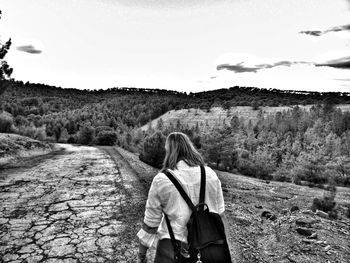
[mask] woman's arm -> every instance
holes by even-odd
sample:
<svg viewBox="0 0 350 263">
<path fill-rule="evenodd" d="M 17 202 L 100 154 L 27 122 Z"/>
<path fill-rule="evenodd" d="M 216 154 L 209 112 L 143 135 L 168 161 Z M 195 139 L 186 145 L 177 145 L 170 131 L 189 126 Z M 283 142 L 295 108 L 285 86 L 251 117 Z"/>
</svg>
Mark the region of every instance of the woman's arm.
<svg viewBox="0 0 350 263">
<path fill-rule="evenodd" d="M 148 247 L 143 245 L 140 241 L 139 245 L 138 260 L 138 262 L 136 263 L 147 263 L 146 252 L 147 254 Z"/>
<path fill-rule="evenodd" d="M 226 214 L 225 213 L 225 212 L 221 213 L 220 215 L 224 225 L 225 230 L 225 234 L 227 238 L 229 231 L 229 225 Z"/>
<path fill-rule="evenodd" d="M 162 209 L 160 199 L 158 194 L 158 190 L 157 175 L 153 180 L 149 191 L 145 210 L 145 214 L 142 227 L 140 231 L 139 231 L 137 235 L 140 241 L 139 248 L 139 262 L 143 263 L 146 262 L 146 253 L 148 248 L 152 246 L 157 239 L 157 230 L 162 218 Z"/>
</svg>

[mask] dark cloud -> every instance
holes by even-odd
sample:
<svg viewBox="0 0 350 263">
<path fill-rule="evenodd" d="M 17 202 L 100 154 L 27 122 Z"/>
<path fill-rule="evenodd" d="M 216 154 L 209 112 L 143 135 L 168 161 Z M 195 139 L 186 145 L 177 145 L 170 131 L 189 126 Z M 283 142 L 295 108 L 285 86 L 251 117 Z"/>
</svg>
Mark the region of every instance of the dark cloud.
<svg viewBox="0 0 350 263">
<path fill-rule="evenodd" d="M 258 72 L 256 71 L 260 69 L 255 67 L 250 67 L 242 66 L 243 63 L 240 63 L 235 65 L 225 64 L 221 64 L 217 66 L 217 70 L 222 70 L 224 69 L 236 72 L 236 73 L 251 72 Z"/>
<path fill-rule="evenodd" d="M 339 26 L 333 27 L 323 31 L 316 30 L 312 31 L 301 31 L 298 33 L 305 34 L 315 36 L 320 36 L 327 33 L 334 32 L 346 31 L 350 31 L 350 25 L 342 25 L 344 26 Z"/>
<path fill-rule="evenodd" d="M 24 46 L 20 46 L 16 47 L 17 50 L 28 53 L 33 54 L 38 54 L 42 53 L 42 50 L 37 49 L 32 45 L 22 45 Z"/>
<path fill-rule="evenodd" d="M 307 62 L 299 62 L 283 61 L 279 61 L 274 63 L 268 64 L 261 64 L 248 66 L 243 64 L 243 62 L 235 64 L 221 64 L 217 66 L 217 70 L 221 70 L 225 69 L 228 70 L 233 71 L 236 73 L 252 72 L 256 73 L 258 70 L 276 67 L 279 66 L 290 66 L 294 64 L 310 64 Z"/>
<path fill-rule="evenodd" d="M 346 69 L 350 69 L 350 56 L 346 57 L 345 57 L 328 61 L 323 63 L 318 63 L 314 65 L 318 66 L 325 66 L 337 68 Z"/>
<path fill-rule="evenodd" d="M 321 31 L 301 31 L 298 33 L 305 34 L 315 36 L 320 36 L 324 33 Z"/>
</svg>

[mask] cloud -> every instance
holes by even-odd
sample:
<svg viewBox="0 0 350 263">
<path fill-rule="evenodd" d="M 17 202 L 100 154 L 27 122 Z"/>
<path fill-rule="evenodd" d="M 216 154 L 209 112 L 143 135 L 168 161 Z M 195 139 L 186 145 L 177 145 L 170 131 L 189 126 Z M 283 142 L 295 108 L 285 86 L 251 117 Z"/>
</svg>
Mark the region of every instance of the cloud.
<svg viewBox="0 0 350 263">
<path fill-rule="evenodd" d="M 319 67 L 324 66 L 335 68 L 344 69 L 350 69 L 350 51 L 348 50 L 336 50 L 331 52 L 325 53 L 321 55 L 314 59 L 314 64 Z"/>
<path fill-rule="evenodd" d="M 252 56 L 248 56 L 246 61 L 235 62 L 229 63 L 222 63 L 217 65 L 216 68 L 218 70 L 224 70 L 224 69 L 238 73 L 251 72 L 255 73 L 260 70 L 265 69 L 271 68 L 279 66 L 285 66 L 289 67 L 296 64 L 310 64 L 310 62 L 294 61 L 283 60 L 279 60 L 271 61 L 272 60 L 270 59 L 265 59 L 270 61 L 265 63 L 260 63 L 257 61 L 249 61 L 249 58 L 253 57 Z M 260 62 L 264 61 L 263 60 L 262 58 Z"/>
<path fill-rule="evenodd" d="M 327 61 L 323 63 L 317 63 L 314 65 L 319 66 L 326 66 L 336 68 L 346 69 L 350 69 L 350 56 L 346 56 L 348 57 L 344 57 Z"/>
<path fill-rule="evenodd" d="M 32 54 L 38 54 L 42 53 L 42 50 L 36 48 L 32 45 L 25 45 L 21 46 L 17 46 L 16 49 L 20 51 Z"/>
<path fill-rule="evenodd" d="M 263 69 L 269 69 L 281 66 L 288 67 L 295 65 L 306 65 L 320 67 L 328 67 L 344 69 L 350 69 L 350 52 L 341 50 L 342 51 L 337 51 L 326 53 L 310 61 L 294 61 L 291 59 L 262 58 L 260 58 L 247 54 L 238 54 L 232 53 L 228 55 L 224 56 L 217 60 L 216 67 L 217 70 L 225 70 L 232 71 L 236 73 L 243 73 L 250 72 L 255 73 Z"/>
<path fill-rule="evenodd" d="M 349 32 L 350 30 L 350 25 L 345 25 L 341 26 L 338 26 L 332 27 L 328 29 L 322 31 L 318 30 L 308 31 L 301 31 L 298 33 L 305 34 L 318 37 L 331 32 L 340 32 L 345 31 Z"/>
</svg>

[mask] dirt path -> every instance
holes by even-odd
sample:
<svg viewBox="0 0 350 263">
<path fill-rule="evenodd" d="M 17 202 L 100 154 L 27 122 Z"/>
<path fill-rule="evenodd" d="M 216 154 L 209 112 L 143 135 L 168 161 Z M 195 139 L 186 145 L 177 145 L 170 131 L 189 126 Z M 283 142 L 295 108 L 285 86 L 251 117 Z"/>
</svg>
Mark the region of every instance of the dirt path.
<svg viewBox="0 0 350 263">
<path fill-rule="evenodd" d="M 137 222 L 129 219 L 139 217 L 139 212 L 135 204 L 141 190 L 132 190 L 137 184 L 131 174 L 125 172 L 125 165 L 116 159 L 112 160 L 100 150 L 92 147 L 79 147 L 64 145 L 64 152 L 42 160 L 37 165 L 10 169 L 1 171 L 0 188 L 0 254 L 1 262 L 134 262 L 137 244 L 133 242 L 124 242 L 132 239 L 134 234 L 130 229 L 137 229 Z"/>
</svg>

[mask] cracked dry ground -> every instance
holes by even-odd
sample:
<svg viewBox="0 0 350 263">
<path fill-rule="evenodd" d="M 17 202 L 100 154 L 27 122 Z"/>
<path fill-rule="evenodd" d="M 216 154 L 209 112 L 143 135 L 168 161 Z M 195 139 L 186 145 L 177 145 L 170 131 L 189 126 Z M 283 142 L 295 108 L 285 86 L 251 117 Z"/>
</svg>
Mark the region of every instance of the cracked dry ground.
<svg viewBox="0 0 350 263">
<path fill-rule="evenodd" d="M 135 231 L 129 231 L 139 227 L 137 221 L 130 219 L 135 217 L 143 197 L 141 187 L 132 177 L 127 178 L 123 175 L 117 162 L 113 160 L 100 150 L 92 147 L 78 147 L 67 145 L 62 145 L 66 150 L 61 154 L 45 160 L 31 167 L 10 169 L 1 171 L 0 182 L 0 262 L 133 262 L 136 257 L 137 247 L 133 237 Z"/>
</svg>

